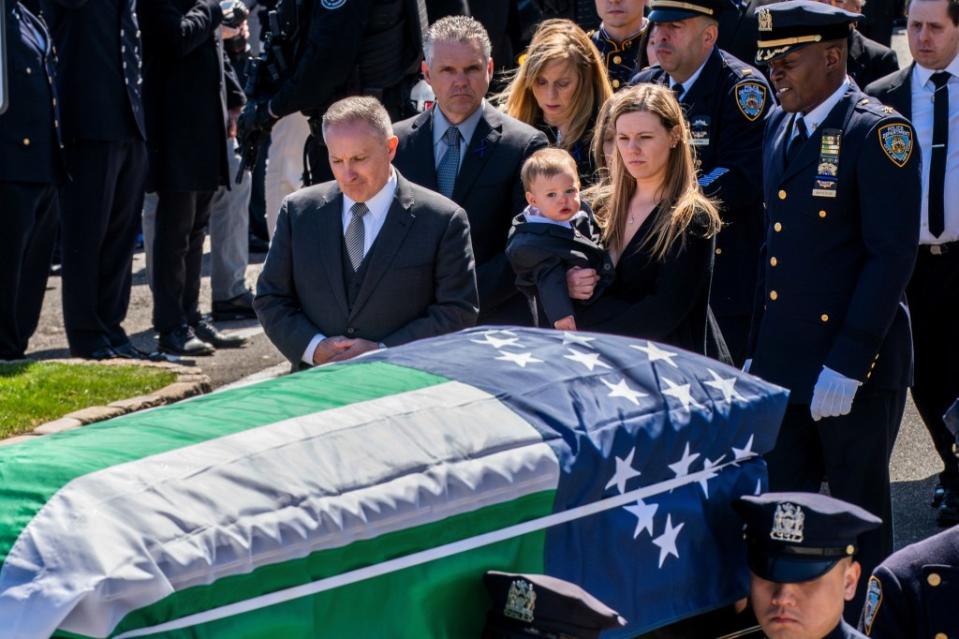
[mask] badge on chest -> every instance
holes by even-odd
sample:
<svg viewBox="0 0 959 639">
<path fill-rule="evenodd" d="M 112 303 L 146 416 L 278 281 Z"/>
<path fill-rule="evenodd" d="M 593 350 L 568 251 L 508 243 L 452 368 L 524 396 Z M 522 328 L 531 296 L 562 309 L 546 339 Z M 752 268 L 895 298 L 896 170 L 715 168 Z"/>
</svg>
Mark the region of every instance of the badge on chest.
<svg viewBox="0 0 959 639">
<path fill-rule="evenodd" d="M 690 144 L 693 146 L 708 146 L 710 142 L 710 130 L 711 118 L 708 116 L 692 116 L 690 119 Z"/>
<path fill-rule="evenodd" d="M 812 193 L 813 197 L 820 197 L 835 198 L 837 193 L 838 181 L 839 156 L 840 152 L 842 131 L 838 129 L 826 129 L 822 131 L 820 155 L 817 167 L 817 172 Z"/>
</svg>

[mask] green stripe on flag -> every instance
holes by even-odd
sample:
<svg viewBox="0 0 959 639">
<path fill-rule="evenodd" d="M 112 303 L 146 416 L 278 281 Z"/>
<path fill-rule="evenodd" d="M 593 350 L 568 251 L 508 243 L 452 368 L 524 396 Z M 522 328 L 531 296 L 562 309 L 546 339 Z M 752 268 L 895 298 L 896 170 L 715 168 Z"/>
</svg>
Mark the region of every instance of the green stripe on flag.
<svg viewBox="0 0 959 639">
<path fill-rule="evenodd" d="M 413 369 L 385 363 L 374 362 L 320 368 L 194 399 L 190 401 L 118 418 L 76 430 L 38 438 L 15 445 L 0 448 L 0 565 L 6 557 L 22 530 L 57 491 L 74 479 L 106 468 L 283 420 L 448 382 L 445 378 Z"/>
</svg>

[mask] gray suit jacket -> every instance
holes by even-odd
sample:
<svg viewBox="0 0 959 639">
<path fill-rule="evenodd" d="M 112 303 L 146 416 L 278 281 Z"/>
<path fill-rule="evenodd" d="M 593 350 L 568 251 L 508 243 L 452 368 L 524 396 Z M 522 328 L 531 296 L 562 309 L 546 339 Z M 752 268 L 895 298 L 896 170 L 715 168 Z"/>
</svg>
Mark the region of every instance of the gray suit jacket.
<svg viewBox="0 0 959 639">
<path fill-rule="evenodd" d="M 397 172 L 398 182 L 394 200 L 384 224 L 366 259 L 370 260 L 361 289 L 352 308 L 348 306 L 342 270 L 342 217 L 343 195 L 334 181 L 299 190 L 285 199 L 280 210 L 275 235 L 258 281 L 254 307 L 268 337 L 298 369 L 304 351 L 315 334 L 362 338 L 392 346 L 465 328 L 475 324 L 478 311 L 478 296 L 468 222 L 464 211 L 446 198 L 410 182 Z"/>
</svg>

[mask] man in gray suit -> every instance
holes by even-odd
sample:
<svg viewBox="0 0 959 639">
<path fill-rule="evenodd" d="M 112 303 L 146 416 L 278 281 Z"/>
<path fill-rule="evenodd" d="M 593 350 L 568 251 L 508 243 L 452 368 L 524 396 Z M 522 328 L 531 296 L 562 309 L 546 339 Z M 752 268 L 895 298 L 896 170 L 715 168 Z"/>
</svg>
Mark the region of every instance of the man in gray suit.
<svg viewBox="0 0 959 639">
<path fill-rule="evenodd" d="M 532 325 L 532 318 L 527 304 L 514 285 L 515 278 L 505 254 L 506 241 L 513 217 L 527 205 L 519 173 L 522 163 L 535 151 L 548 145 L 542 132 L 495 109 L 484 100 L 493 72 L 490 39 L 482 25 L 473 18 L 451 15 L 432 24 L 424 41 L 424 73 L 436 96 L 436 106 L 424 113 L 395 124 L 399 143 L 396 158 L 396 167 L 413 182 L 446 195 L 467 211 L 476 259 L 480 302 L 480 323 Z"/>
<path fill-rule="evenodd" d="M 322 130 L 335 180 L 297 191 L 283 200 L 272 243 L 257 285 L 254 307 L 268 337 L 297 368 L 350 359 L 364 352 L 454 331 L 473 325 L 478 314 L 478 297 L 468 221 L 465 212 L 450 200 L 410 182 L 391 166 L 397 145 L 386 109 L 372 97 L 352 97 L 335 102 L 323 116 Z"/>
</svg>

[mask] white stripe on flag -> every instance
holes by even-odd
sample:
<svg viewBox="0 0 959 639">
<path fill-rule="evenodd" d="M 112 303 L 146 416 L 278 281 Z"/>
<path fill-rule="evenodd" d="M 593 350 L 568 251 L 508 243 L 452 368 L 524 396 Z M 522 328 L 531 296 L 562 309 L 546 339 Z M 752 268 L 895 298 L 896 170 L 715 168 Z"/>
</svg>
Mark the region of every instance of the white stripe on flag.
<svg viewBox="0 0 959 639">
<path fill-rule="evenodd" d="M 106 636 L 127 613 L 156 602 L 173 592 L 361 540 L 428 523 L 556 487 L 559 475 L 558 460 L 537 431 L 490 394 L 458 382 L 450 382 L 287 420 L 105 469 L 76 479 L 55 494 L 21 534 L 0 571 L 0 618 L 15 637 L 48 636 L 57 628 L 89 636 Z"/>
<path fill-rule="evenodd" d="M 290 588 L 183 617 L 173 621 L 125 632 L 114 639 L 128 639 L 188 628 L 264 608 L 408 568 L 586 517 L 671 491 L 682 486 L 713 478 L 726 467 L 739 464 L 756 456 L 749 455 L 718 466 L 627 492 L 579 507 L 542 517 L 519 524 L 358 569 L 303 585 Z"/>
</svg>

